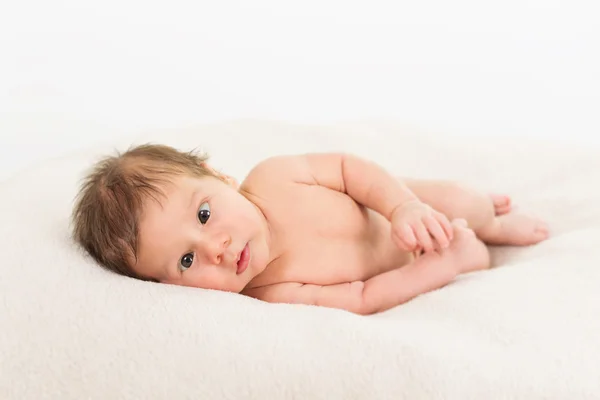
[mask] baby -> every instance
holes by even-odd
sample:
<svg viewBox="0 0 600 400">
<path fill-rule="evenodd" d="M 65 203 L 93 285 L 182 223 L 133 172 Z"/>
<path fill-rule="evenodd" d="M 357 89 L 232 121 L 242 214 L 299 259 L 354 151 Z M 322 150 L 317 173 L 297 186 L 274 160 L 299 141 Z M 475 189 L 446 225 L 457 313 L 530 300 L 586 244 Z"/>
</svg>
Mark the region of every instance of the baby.
<svg viewBox="0 0 600 400">
<path fill-rule="evenodd" d="M 341 309 L 364 315 L 383 311 L 450 283 L 460 274 L 489 268 L 490 260 L 485 243 L 496 245 L 531 245 L 546 239 L 549 235 L 546 223 L 528 216 L 512 213 L 510 198 L 503 195 L 485 195 L 450 182 L 396 178 L 376 164 L 351 154 L 310 154 L 271 157 L 256 165 L 241 184 L 209 167 L 206 156 L 191 152 L 182 152 L 168 146 L 147 144 L 133 148 L 124 153 L 101 160 L 84 181 L 73 211 L 74 238 L 100 265 L 123 275 L 157 282 L 239 293 L 269 302 L 307 304 Z"/>
</svg>

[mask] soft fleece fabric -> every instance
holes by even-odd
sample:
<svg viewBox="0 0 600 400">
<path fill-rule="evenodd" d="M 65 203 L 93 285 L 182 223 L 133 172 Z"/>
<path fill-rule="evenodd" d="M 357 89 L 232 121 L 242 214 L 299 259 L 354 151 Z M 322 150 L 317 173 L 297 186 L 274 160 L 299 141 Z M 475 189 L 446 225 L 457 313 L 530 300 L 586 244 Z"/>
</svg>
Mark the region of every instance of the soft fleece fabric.
<svg viewBox="0 0 600 400">
<path fill-rule="evenodd" d="M 509 192 L 520 209 L 545 217 L 551 225 L 552 239 L 531 248 L 493 248 L 494 269 L 463 276 L 443 289 L 422 296 L 382 314 L 364 317 L 337 310 L 305 306 L 269 304 L 237 295 L 135 281 L 102 270 L 75 248 L 69 240 L 69 215 L 79 179 L 91 162 L 111 148 L 96 148 L 47 161 L 0 184 L 0 255 L 0 399 L 461 399 L 600 399 L 600 158 L 597 151 L 508 138 L 498 141 L 487 138 L 447 138 L 443 135 L 418 133 L 389 123 L 371 122 L 331 126 L 302 126 L 262 121 L 236 121 L 227 123 L 151 133 L 138 137 L 136 142 L 157 141 L 183 148 L 199 147 L 210 152 L 215 166 L 241 179 L 254 163 L 269 155 L 310 151 L 350 151 L 376 160 L 398 175 L 458 179 L 489 191 Z M 123 141 L 117 147 L 123 149 L 130 143 Z"/>
</svg>

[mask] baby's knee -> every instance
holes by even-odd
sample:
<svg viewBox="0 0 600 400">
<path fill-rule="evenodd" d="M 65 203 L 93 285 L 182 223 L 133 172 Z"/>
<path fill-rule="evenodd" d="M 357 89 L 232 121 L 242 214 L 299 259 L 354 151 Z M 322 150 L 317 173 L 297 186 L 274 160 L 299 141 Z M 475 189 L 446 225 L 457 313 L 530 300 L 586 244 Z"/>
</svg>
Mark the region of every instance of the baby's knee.
<svg viewBox="0 0 600 400">
<path fill-rule="evenodd" d="M 488 224 L 494 219 L 495 215 L 494 205 L 489 196 L 482 193 L 462 184 L 454 182 L 444 183 L 445 187 L 444 193 L 446 200 L 454 211 L 455 217 L 467 219 L 470 228 L 476 230 Z"/>
<path fill-rule="evenodd" d="M 489 250 L 485 244 L 480 240 L 472 229 L 466 228 L 457 228 L 455 231 L 455 241 L 454 248 L 455 254 L 459 255 L 460 272 L 463 273 L 490 268 L 491 262 Z"/>
</svg>

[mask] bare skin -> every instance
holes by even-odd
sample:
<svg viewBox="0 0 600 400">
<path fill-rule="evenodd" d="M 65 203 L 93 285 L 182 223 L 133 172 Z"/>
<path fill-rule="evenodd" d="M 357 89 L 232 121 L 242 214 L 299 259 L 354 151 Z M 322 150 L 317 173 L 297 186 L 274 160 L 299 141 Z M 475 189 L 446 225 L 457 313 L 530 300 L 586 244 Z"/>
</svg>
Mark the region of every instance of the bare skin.
<svg viewBox="0 0 600 400">
<path fill-rule="evenodd" d="M 148 204 L 141 222 L 139 265 L 134 266 L 138 272 L 166 283 L 237 292 L 269 302 L 309 304 L 342 309 L 360 314 L 370 314 L 383 311 L 448 284 L 458 275 L 488 268 L 491 262 L 485 243 L 507 245 L 532 245 L 548 238 L 548 228 L 544 222 L 525 215 L 513 214 L 509 197 L 502 195 L 485 195 L 450 182 L 414 180 L 394 177 L 376 165 L 356 157 L 338 154 L 312 154 L 308 155 L 279 157 L 267 160 L 253 169 L 239 187 L 226 179 L 183 179 L 173 182 L 161 206 Z M 188 218 L 188 211 L 180 212 L 182 205 L 187 208 L 191 199 L 197 199 L 196 209 L 202 208 L 205 218 L 201 224 Z M 248 268 L 237 268 L 243 254 L 249 254 Z"/>
<path fill-rule="evenodd" d="M 510 196 L 499 194 L 486 194 L 478 192 L 453 182 L 403 179 L 409 189 L 423 201 L 445 214 L 449 219 L 460 218 L 466 218 L 470 228 L 474 230 L 479 238 L 488 244 L 497 245 L 510 245 L 523 246 L 535 244 L 547 238 L 549 233 L 547 225 L 540 220 L 526 215 L 511 212 L 512 208 Z"/>
<path fill-rule="evenodd" d="M 443 249 L 433 238 L 412 250 L 418 252 L 425 250 L 425 254 L 415 260 L 412 254 L 399 248 L 390 237 L 391 224 L 382 215 L 357 204 L 350 196 L 340 196 L 339 192 L 302 184 L 291 185 L 284 190 L 257 188 L 264 202 L 258 201 L 280 228 L 278 245 L 285 249 L 284 255 L 270 264 L 268 268 L 249 283 L 243 293 L 272 302 L 305 303 L 344 308 L 360 314 L 369 314 L 382 311 L 449 283 L 459 274 L 488 268 L 490 264 L 488 250 L 482 242 L 506 245 L 523 245 L 536 243 L 548 237 L 547 224 L 534 218 L 510 213 L 510 199 L 503 195 L 485 195 L 451 182 L 414 180 L 397 178 L 421 201 L 453 220 L 454 236 L 448 248 Z M 320 205 L 296 212 L 288 206 L 293 202 Z M 285 205 L 282 210 L 274 204 Z M 253 187 L 247 187 L 248 192 L 252 192 Z"/>
<path fill-rule="evenodd" d="M 454 230 L 454 238 L 449 247 L 435 252 L 425 253 L 402 266 L 387 269 L 364 280 L 353 280 L 325 285 L 308 283 L 292 282 L 278 283 L 246 289 L 243 293 L 270 302 L 304 303 L 344 309 L 359 314 L 371 314 L 383 311 L 404 303 L 420 295 L 442 287 L 450 283 L 460 274 L 481 270 L 489 267 L 489 254 L 486 247 L 476 236 L 473 230 L 469 229 L 465 220 L 457 219 L 452 222 Z"/>
</svg>

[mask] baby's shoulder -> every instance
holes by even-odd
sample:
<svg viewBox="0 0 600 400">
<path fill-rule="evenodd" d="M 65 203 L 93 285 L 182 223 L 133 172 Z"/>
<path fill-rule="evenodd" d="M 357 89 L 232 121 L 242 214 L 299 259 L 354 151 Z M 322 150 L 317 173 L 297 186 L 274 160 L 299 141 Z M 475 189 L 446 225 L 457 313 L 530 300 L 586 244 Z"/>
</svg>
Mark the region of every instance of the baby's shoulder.
<svg viewBox="0 0 600 400">
<path fill-rule="evenodd" d="M 289 155 L 281 155 L 269 157 L 256 164 L 250 171 L 248 177 L 258 176 L 259 177 L 280 178 L 288 180 L 291 180 L 308 171 L 306 160 L 306 155 L 297 155 L 291 154 Z"/>
<path fill-rule="evenodd" d="M 263 160 L 254 166 L 243 181 L 242 186 L 249 188 L 262 188 L 283 187 L 297 183 L 308 183 L 311 179 L 311 173 L 307 163 L 305 155 L 278 155 Z"/>
</svg>

